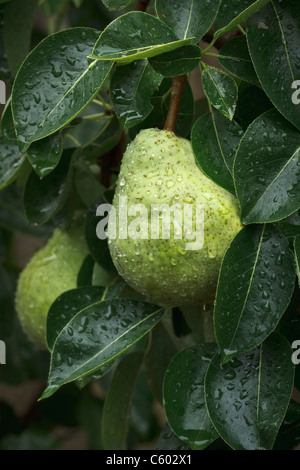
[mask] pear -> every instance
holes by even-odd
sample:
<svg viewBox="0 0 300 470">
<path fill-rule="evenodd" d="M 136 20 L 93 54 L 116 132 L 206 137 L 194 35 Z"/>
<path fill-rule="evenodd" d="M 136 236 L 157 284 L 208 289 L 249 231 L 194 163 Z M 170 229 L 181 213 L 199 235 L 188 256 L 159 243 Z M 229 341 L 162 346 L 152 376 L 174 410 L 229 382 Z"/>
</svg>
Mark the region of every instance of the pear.
<svg viewBox="0 0 300 470">
<path fill-rule="evenodd" d="M 17 314 L 24 331 L 30 340 L 43 350 L 47 350 L 46 337 L 46 327 L 48 310 L 55 299 L 65 291 L 75 288 L 77 285 L 77 275 L 84 259 L 88 252 L 83 228 L 79 227 L 73 227 L 68 230 L 64 230 L 56 228 L 47 243 L 34 254 L 19 276 L 16 292 L 16 297 L 15 302 Z"/>
<path fill-rule="evenodd" d="M 118 273 L 129 285 L 145 297 L 154 301 L 159 305 L 167 307 L 196 305 L 211 301 L 214 299 L 222 259 L 232 240 L 241 229 L 240 210 L 237 199 L 230 193 L 216 184 L 204 174 L 196 162 L 190 141 L 176 135 L 171 131 L 153 128 L 142 130 L 128 146 L 123 157 L 112 206 L 109 216 L 107 233 L 109 250 Z M 170 237 L 161 224 L 158 228 L 157 219 L 166 223 L 170 220 Z M 191 243 L 191 235 L 199 233 L 198 243 Z M 146 209 L 138 213 L 137 208 L 142 205 Z M 181 223 L 184 219 L 184 210 L 186 210 L 186 224 Z M 171 215 L 163 219 L 163 214 L 168 215 L 168 207 Z M 159 213 L 158 218 L 154 215 L 156 209 Z M 170 212 L 170 208 L 179 210 Z M 136 208 L 132 212 L 130 207 Z"/>
</svg>

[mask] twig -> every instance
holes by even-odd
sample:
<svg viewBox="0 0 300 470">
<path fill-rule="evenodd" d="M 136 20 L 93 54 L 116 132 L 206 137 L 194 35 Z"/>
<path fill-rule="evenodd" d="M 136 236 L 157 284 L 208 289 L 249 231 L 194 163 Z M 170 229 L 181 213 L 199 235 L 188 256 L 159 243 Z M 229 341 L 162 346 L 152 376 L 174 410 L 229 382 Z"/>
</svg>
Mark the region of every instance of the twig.
<svg viewBox="0 0 300 470">
<path fill-rule="evenodd" d="M 150 1 L 151 0 L 137 0 L 136 4 L 135 11 L 139 11 L 146 12 L 148 5 Z"/>
<path fill-rule="evenodd" d="M 173 77 L 172 82 L 172 89 L 170 103 L 167 117 L 164 126 L 164 130 L 170 130 L 175 133 L 178 114 L 181 100 L 185 84 L 187 80 L 187 75 L 181 75 L 179 76 Z"/>
</svg>

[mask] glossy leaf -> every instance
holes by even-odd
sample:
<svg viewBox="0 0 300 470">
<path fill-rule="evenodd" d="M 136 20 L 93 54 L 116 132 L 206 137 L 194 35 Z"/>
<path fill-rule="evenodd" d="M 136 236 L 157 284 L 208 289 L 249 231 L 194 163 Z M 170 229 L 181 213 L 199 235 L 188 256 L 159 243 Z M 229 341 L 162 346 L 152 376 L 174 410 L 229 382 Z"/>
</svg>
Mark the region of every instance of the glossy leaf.
<svg viewBox="0 0 300 470">
<path fill-rule="evenodd" d="M 295 236 L 294 247 L 295 251 L 296 269 L 298 277 L 299 288 L 300 286 L 300 236 L 299 234 L 296 238 Z"/>
<path fill-rule="evenodd" d="M 11 142 L 13 140 L 17 141 L 16 140 L 16 136 L 13 119 L 12 115 L 11 104 L 11 98 L 10 96 L 3 111 L 1 117 L 1 133 L 3 140 L 7 142 Z"/>
<path fill-rule="evenodd" d="M 165 77 L 172 77 L 189 73 L 197 67 L 201 56 L 201 50 L 198 46 L 194 45 L 190 45 L 188 46 L 184 46 L 174 51 L 168 52 L 154 57 L 149 59 L 149 62 L 154 70 L 159 73 Z"/>
<path fill-rule="evenodd" d="M 115 10 L 119 11 L 124 9 L 128 7 L 132 2 L 133 4 L 133 0 L 102 0 L 103 4 L 110 10 Z"/>
<path fill-rule="evenodd" d="M 191 140 L 193 149 L 196 159 L 202 170 L 206 175 L 222 187 L 235 194 L 233 178 L 233 164 L 236 152 L 242 136 L 243 132 L 239 125 L 234 121 L 230 121 L 220 113 L 212 111 L 211 113 L 201 116 L 194 124 L 191 134 Z"/>
<path fill-rule="evenodd" d="M 246 36 L 238 36 L 231 39 L 224 44 L 220 50 L 220 56 L 218 59 L 220 63 L 224 68 L 237 77 L 248 82 L 256 85 L 260 85 L 259 81 L 256 74 L 248 49 L 246 38 Z"/>
<path fill-rule="evenodd" d="M 12 75 L 15 76 L 18 70 L 29 51 L 31 46 L 32 27 L 34 22 L 35 14 L 38 4 L 38 0 L 12 0 L 4 7 L 4 21 L 3 40 L 8 62 Z"/>
<path fill-rule="evenodd" d="M 95 45 L 91 58 L 96 59 L 116 61 L 132 61 L 138 59 L 151 57 L 178 48 L 191 42 L 191 38 L 179 40 L 171 28 L 157 18 L 147 13 L 135 11 L 126 14 L 119 17 L 110 23 L 101 34 Z"/>
<path fill-rule="evenodd" d="M 293 265 L 293 254 L 285 237 L 271 227 L 260 225 L 245 227 L 234 239 L 224 257 L 219 277 L 216 296 L 214 315 L 214 321 L 216 338 L 222 353 L 222 361 L 227 362 L 230 358 L 258 346 L 274 330 L 289 304 L 293 293 L 295 280 L 295 271 Z"/>
<path fill-rule="evenodd" d="M 162 75 L 154 71 L 147 60 L 137 60 L 121 67 L 116 67 L 111 79 L 110 86 L 111 101 L 114 109 L 123 128 L 128 129 L 138 124 L 146 118 L 153 108 L 149 100 L 152 95 L 158 88 L 162 80 Z"/>
<path fill-rule="evenodd" d="M 116 368 L 108 389 L 104 405 L 102 419 L 102 427 L 101 432 L 103 445 L 106 450 L 127 450 L 127 438 L 130 422 L 130 413 L 134 390 L 140 369 L 143 361 L 144 353 L 140 351 L 136 351 L 125 356 L 119 363 Z"/>
<path fill-rule="evenodd" d="M 193 43 L 197 43 L 203 37 L 213 24 L 215 18 L 222 0 L 185 0 L 184 2 L 180 0 L 156 0 L 155 5 L 158 17 L 168 25 L 176 34 L 179 39 L 183 38 L 194 37 Z"/>
<path fill-rule="evenodd" d="M 77 277 L 77 287 L 82 287 L 91 286 L 93 277 L 94 265 L 95 263 L 93 257 L 89 254 L 85 258 L 79 271 Z"/>
<path fill-rule="evenodd" d="M 51 173 L 42 180 L 32 171 L 26 183 L 24 191 L 24 206 L 26 216 L 30 224 L 43 224 L 52 218 L 64 205 L 69 195 L 72 169 L 70 165 L 70 158 L 68 154 L 63 156 L 59 164 Z"/>
<path fill-rule="evenodd" d="M 287 0 L 283 3 L 277 0 L 272 2 L 260 11 L 249 20 L 247 26 L 247 37 L 250 54 L 259 79 L 264 90 L 272 102 L 279 111 L 300 130 L 300 107 L 297 102 L 293 102 L 293 97 L 296 93 L 294 84 L 299 78 L 299 58 L 298 54 L 300 37 L 299 23 L 300 19 L 300 14 L 298 6 L 293 0 Z"/>
<path fill-rule="evenodd" d="M 221 368 L 218 352 L 213 358 L 208 368 L 205 381 L 205 394 L 209 415 L 215 427 L 223 440 L 235 450 L 271 450 L 274 444 L 277 433 L 285 415 L 290 399 L 293 385 L 294 369 L 291 359 L 291 347 L 285 338 L 273 333 L 264 343 L 257 348 L 235 358 Z"/>
<path fill-rule="evenodd" d="M 239 86 L 238 93 L 238 100 L 235 115 L 235 119 L 240 125 L 244 131 L 248 128 L 251 123 L 258 117 L 265 112 L 273 108 L 272 104 L 264 92 L 260 87 L 245 82 L 241 82 Z"/>
<path fill-rule="evenodd" d="M 300 211 L 296 211 L 295 213 L 280 221 L 275 223 L 275 227 L 283 233 L 288 239 L 292 238 L 292 240 L 295 236 L 300 235 Z"/>
<path fill-rule="evenodd" d="M 236 83 L 233 78 L 221 70 L 211 66 L 206 65 L 202 73 L 202 83 L 204 92 L 210 103 L 226 117 L 232 121 L 234 115 L 238 96 L 238 89 Z"/>
<path fill-rule="evenodd" d="M 232 8 L 232 2 L 228 0 L 223 1 L 223 2 L 216 20 L 214 37 L 218 37 L 222 35 L 227 32 L 231 31 L 238 27 L 238 25 L 242 25 L 245 21 L 266 5 L 271 0 L 236 0 Z"/>
<path fill-rule="evenodd" d="M 189 447 L 182 442 L 174 433 L 168 424 L 166 424 L 162 430 L 156 442 L 155 450 L 161 450 L 165 451 L 170 450 L 176 451 L 185 450 L 189 450 Z"/>
<path fill-rule="evenodd" d="M 12 93 L 12 108 L 16 131 L 21 150 L 26 150 L 32 142 L 46 137 L 60 129 L 76 117 L 98 92 L 112 67 L 112 63 L 103 61 L 90 61 L 87 57 L 91 51 L 99 32 L 93 29 L 79 27 L 65 30 L 49 36 L 42 40 L 38 45 L 26 58 L 16 77 Z"/>
<path fill-rule="evenodd" d="M 32 143 L 27 151 L 27 155 L 30 162 L 37 175 L 41 178 L 43 178 L 54 170 L 58 164 L 62 155 L 63 149 L 63 140 L 61 135 L 59 133 L 53 134 L 39 141 Z"/>
<path fill-rule="evenodd" d="M 162 317 L 163 309 L 155 305 L 124 299 L 111 299 L 96 303 L 78 312 L 59 334 L 53 347 L 48 385 L 41 398 L 50 397 L 58 388 L 67 383 L 89 374 L 94 373 L 103 366 L 113 360 L 145 336 L 157 323 Z"/>
<path fill-rule="evenodd" d="M 2 189 L 14 181 L 18 175 L 19 172 L 22 165 L 26 159 L 26 155 L 20 153 L 19 148 L 16 141 L 5 142 L 1 137 L 0 139 L 0 190 Z"/>
<path fill-rule="evenodd" d="M 300 404 L 293 400 L 291 400 L 285 417 L 276 439 L 273 450 L 297 450 L 297 448 L 300 443 Z"/>
<path fill-rule="evenodd" d="M 273 222 L 287 217 L 300 208 L 300 194 L 299 190 L 300 180 L 300 147 L 299 132 L 276 110 L 270 110 L 259 117 L 249 126 L 241 141 L 234 164 L 234 177 L 237 195 L 242 209 L 242 219 L 244 223 Z"/>
<path fill-rule="evenodd" d="M 180 440 L 194 450 L 200 450 L 204 449 L 216 439 L 218 435 L 213 426 L 208 415 L 205 403 L 204 388 L 204 378 L 210 361 L 216 352 L 217 348 L 216 344 L 211 343 L 203 345 L 198 345 L 187 349 L 177 354 L 171 362 L 165 374 L 164 385 L 164 407 L 168 423 Z"/>
</svg>

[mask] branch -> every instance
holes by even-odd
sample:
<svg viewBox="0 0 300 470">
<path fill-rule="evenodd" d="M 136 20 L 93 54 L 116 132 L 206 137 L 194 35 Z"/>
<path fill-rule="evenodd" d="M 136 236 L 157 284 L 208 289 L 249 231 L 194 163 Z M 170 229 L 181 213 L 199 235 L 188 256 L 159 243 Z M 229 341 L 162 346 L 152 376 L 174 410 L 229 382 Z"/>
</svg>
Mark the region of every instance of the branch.
<svg viewBox="0 0 300 470">
<path fill-rule="evenodd" d="M 135 11 L 139 11 L 146 12 L 148 5 L 150 1 L 151 0 L 137 0 L 136 4 Z"/>
<path fill-rule="evenodd" d="M 185 84 L 187 80 L 187 75 L 181 75 L 179 76 L 173 77 L 172 82 L 172 87 L 170 103 L 167 117 L 164 126 L 164 130 L 169 130 L 175 133 L 178 114 L 181 100 Z"/>
</svg>

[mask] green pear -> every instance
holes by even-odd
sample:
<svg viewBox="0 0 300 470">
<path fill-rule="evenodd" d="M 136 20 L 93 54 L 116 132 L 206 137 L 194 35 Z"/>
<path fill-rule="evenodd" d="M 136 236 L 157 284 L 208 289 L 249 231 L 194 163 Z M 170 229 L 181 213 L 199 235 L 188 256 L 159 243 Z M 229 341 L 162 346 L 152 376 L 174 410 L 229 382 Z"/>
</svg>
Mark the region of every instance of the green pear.
<svg viewBox="0 0 300 470">
<path fill-rule="evenodd" d="M 123 157 L 107 229 L 108 243 L 112 259 L 121 277 L 138 292 L 162 306 L 169 307 L 173 306 L 196 305 L 213 300 L 216 292 L 217 281 L 222 259 L 232 240 L 242 228 L 240 217 L 240 209 L 236 198 L 230 193 L 216 184 L 204 174 L 196 163 L 191 144 L 188 140 L 177 136 L 173 132 L 154 128 L 141 131 L 128 146 Z M 191 235 L 198 233 L 198 243 L 191 243 Z M 170 237 L 163 227 L 163 221 L 167 226 L 170 219 Z M 147 209 L 138 213 L 137 208 L 142 205 Z M 186 224 L 181 223 L 184 219 L 184 210 L 186 210 Z M 178 209 L 177 216 L 175 211 L 170 213 L 170 208 Z M 155 210 L 160 213 L 156 218 Z M 162 221 L 158 229 L 158 220 Z M 127 227 L 125 215 L 127 210 Z"/>
<path fill-rule="evenodd" d="M 17 314 L 24 331 L 27 335 L 29 339 L 42 349 L 47 349 L 46 338 L 46 327 L 48 311 L 55 299 L 65 291 L 75 288 L 77 285 L 77 275 L 84 259 L 88 253 L 88 249 L 85 241 L 84 230 L 80 227 L 73 227 L 68 230 L 55 229 L 51 237 L 46 244 L 35 253 L 21 273 L 18 280 L 15 303 Z"/>
</svg>

